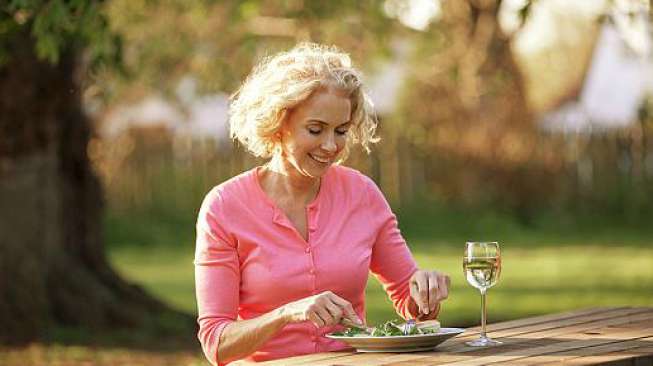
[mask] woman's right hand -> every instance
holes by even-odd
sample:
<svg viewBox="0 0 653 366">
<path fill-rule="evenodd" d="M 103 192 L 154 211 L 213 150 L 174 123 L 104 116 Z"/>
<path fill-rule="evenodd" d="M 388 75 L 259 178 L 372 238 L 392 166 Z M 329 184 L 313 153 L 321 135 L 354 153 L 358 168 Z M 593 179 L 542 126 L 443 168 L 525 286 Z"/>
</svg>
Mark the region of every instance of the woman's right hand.
<svg viewBox="0 0 653 366">
<path fill-rule="evenodd" d="M 308 320 L 314 323 L 317 327 L 332 326 L 340 323 L 342 318 L 347 318 L 354 323 L 362 325 L 361 321 L 353 309 L 351 303 L 328 290 L 319 294 L 305 298 L 286 304 L 283 309 L 285 314 L 290 322 L 300 322 Z"/>
</svg>

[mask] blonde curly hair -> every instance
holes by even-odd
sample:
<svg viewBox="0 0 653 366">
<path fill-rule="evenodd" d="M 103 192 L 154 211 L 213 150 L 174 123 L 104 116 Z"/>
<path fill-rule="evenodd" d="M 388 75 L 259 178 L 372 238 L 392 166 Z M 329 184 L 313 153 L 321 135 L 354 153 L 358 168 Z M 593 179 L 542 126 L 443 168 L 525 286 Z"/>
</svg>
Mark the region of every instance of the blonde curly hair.
<svg viewBox="0 0 653 366">
<path fill-rule="evenodd" d="M 316 90 L 323 87 L 334 87 L 347 93 L 351 101 L 351 126 L 349 130 L 346 146 L 340 157 L 339 161 L 346 159 L 351 147 L 359 142 L 368 154 L 371 145 L 379 140 L 375 135 L 377 124 L 372 102 L 364 91 L 360 73 L 352 65 L 349 55 L 332 46 L 328 46 L 311 43 L 302 43 L 289 51 L 265 58 L 253 70 L 241 87 L 231 97 L 229 125 L 231 137 L 241 143 L 255 156 L 263 158 L 271 158 L 280 147 L 275 135 L 280 129 L 288 111 L 305 100 Z"/>
</svg>

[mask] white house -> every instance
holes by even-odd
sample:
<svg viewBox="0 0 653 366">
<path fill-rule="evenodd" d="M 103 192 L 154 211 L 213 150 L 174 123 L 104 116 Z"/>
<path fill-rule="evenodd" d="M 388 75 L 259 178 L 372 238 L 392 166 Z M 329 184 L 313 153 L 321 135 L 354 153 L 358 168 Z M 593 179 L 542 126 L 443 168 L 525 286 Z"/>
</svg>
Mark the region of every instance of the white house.
<svg viewBox="0 0 653 366">
<path fill-rule="evenodd" d="M 637 121 L 639 109 L 647 98 L 653 97 L 653 49 L 651 33 L 652 29 L 646 12 L 642 11 L 632 14 L 613 12 L 603 20 L 588 68 L 579 94 L 559 105 L 556 109 L 545 114 L 540 121 L 540 125 L 545 131 L 560 132 L 591 133 L 626 127 Z"/>
</svg>

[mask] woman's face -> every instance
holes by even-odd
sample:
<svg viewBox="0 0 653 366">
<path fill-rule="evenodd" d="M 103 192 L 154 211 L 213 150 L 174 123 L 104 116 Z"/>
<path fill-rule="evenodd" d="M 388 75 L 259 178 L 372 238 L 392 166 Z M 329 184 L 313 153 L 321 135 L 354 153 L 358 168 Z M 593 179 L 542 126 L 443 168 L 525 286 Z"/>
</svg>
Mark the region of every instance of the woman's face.
<svg viewBox="0 0 653 366">
<path fill-rule="evenodd" d="M 298 105 L 289 112 L 281 130 L 281 144 L 283 157 L 286 163 L 293 167 L 300 175 L 314 178 L 321 177 L 330 165 L 334 163 L 345 146 L 350 125 L 351 109 L 351 101 L 343 92 L 329 88 L 317 89 L 308 99 Z"/>
</svg>

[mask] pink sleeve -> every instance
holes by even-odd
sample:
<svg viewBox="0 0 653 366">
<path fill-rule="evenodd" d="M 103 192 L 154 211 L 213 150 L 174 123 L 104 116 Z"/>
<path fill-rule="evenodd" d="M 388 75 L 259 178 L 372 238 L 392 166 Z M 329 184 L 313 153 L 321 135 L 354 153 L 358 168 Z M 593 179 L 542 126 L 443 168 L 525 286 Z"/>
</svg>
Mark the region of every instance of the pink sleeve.
<svg viewBox="0 0 653 366">
<path fill-rule="evenodd" d="M 214 189 L 206 196 L 199 213 L 196 227 L 197 231 L 195 261 L 195 279 L 199 328 L 198 337 L 205 355 L 212 365 L 217 365 L 219 340 L 222 332 L 227 325 L 236 320 L 239 301 L 239 290 L 240 274 L 238 257 L 234 240 L 230 238 L 223 227 L 222 212 L 224 212 L 224 205 L 218 191 Z"/>
<path fill-rule="evenodd" d="M 409 282 L 410 278 L 417 269 L 416 263 L 406 243 L 399 230 L 397 220 L 385 198 L 375 183 L 368 178 L 368 199 L 372 214 L 373 227 L 378 229 L 377 237 L 373 248 L 370 268 L 372 272 L 379 280 L 388 294 L 398 314 L 406 319 L 415 317 L 419 314 L 411 314 L 408 307 L 410 295 Z"/>
</svg>

